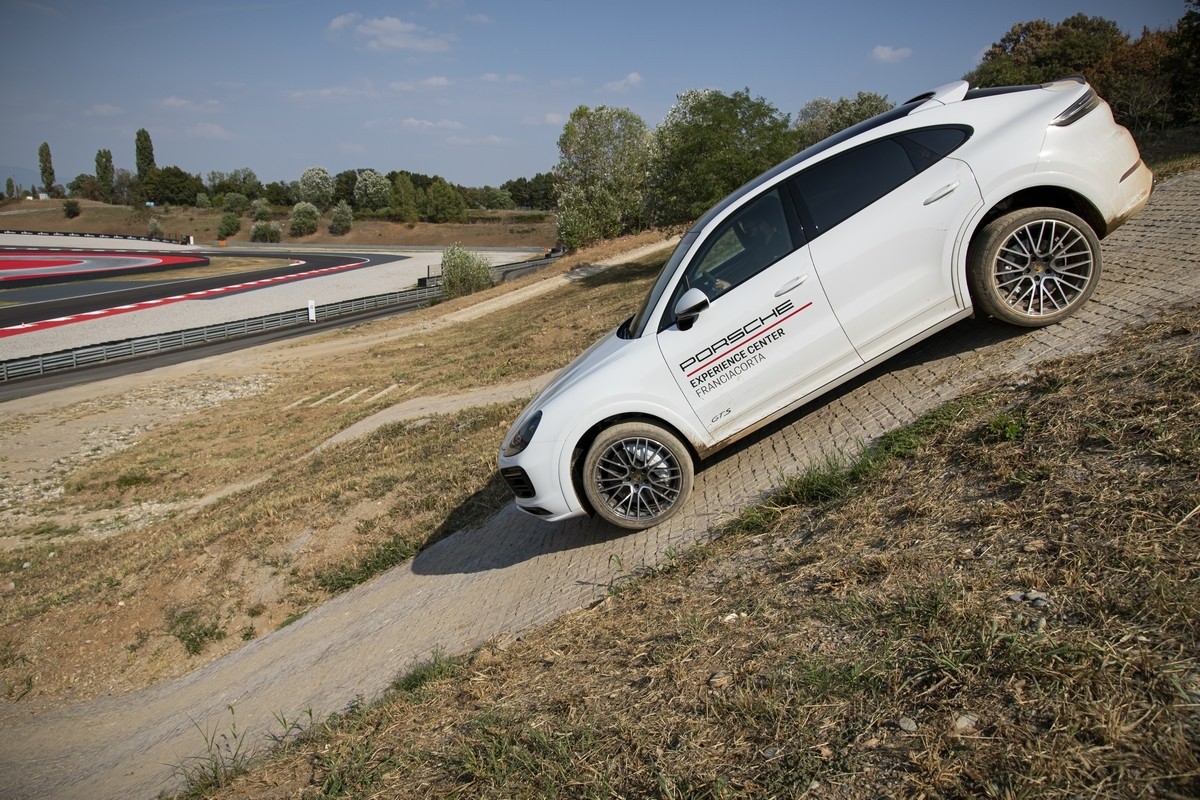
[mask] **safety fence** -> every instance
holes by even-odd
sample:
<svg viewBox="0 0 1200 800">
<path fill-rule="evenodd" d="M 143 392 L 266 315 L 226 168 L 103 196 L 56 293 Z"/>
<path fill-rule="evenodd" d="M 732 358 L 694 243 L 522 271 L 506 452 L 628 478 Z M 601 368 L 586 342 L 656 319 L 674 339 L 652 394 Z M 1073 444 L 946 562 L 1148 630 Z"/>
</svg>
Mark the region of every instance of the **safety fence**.
<svg viewBox="0 0 1200 800">
<path fill-rule="evenodd" d="M 0 362 L 0 382 L 32 377 L 218 342 L 332 320 L 341 317 L 388 309 L 397 312 L 419 307 L 442 296 L 440 276 L 423 280 L 417 288 L 366 297 L 174 332 L 158 334 Z M 494 278 L 499 282 L 547 265 L 554 260 L 547 258 L 492 267 Z"/>
<path fill-rule="evenodd" d="M 72 232 L 27 231 L 23 230 L 0 229 L 0 235 L 9 235 L 51 237 L 47 244 L 38 243 L 38 247 L 51 246 L 54 238 L 69 239 L 87 239 L 126 240 L 136 242 L 154 242 L 168 244 L 193 244 L 191 237 L 177 238 L 166 238 L 146 236 L 98 233 Z"/>
</svg>

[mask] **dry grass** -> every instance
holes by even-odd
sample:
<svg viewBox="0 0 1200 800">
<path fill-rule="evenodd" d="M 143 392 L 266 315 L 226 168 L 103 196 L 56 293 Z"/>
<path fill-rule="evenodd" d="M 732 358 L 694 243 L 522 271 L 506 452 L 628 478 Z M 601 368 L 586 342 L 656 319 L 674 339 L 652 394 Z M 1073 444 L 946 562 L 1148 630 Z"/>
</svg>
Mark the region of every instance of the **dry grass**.
<svg viewBox="0 0 1200 800">
<path fill-rule="evenodd" d="M 496 444 L 527 398 L 386 426 L 362 438 L 307 455 L 318 444 L 404 395 L 422 396 L 505 383 L 558 369 L 633 309 L 666 255 L 616 267 L 467 323 L 433 325 L 438 316 L 479 302 L 479 296 L 325 335 L 319 342 L 350 342 L 350 349 L 320 362 L 249 378 L 243 395 L 218 399 L 171 423 L 125 433 L 136 446 L 115 445 L 62 467 L 62 490 L 32 493 L 20 504 L 30 526 L 5 532 L 37 543 L 0 556 L 0 573 L 15 578 L 0 607 L 0 638 L 15 655 L 0 664 L 6 696 L 55 701 L 72 691 L 77 698 L 108 687 L 134 688 L 217 657 L 411 556 L 441 537 L 496 512 L 512 496 L 494 475 Z M 377 391 L 394 383 L 401 389 L 372 403 L 293 404 L 298 397 L 320 398 L 349 386 Z M 14 431 L 89 412 L 118 399 L 10 419 Z M 607 253 L 595 250 L 553 268 L 564 271 L 584 258 L 602 259 Z"/>
<path fill-rule="evenodd" d="M 1200 125 L 1192 127 L 1145 133 L 1138 137 L 1138 145 L 1144 159 L 1154 172 L 1158 180 L 1165 180 L 1176 175 L 1200 169 Z"/>
<path fill-rule="evenodd" d="M 1035 376 L 957 401 L 875 445 L 852 465 L 825 465 L 790 482 L 769 505 L 751 510 L 720 539 L 623 588 L 593 609 L 562 619 L 504 650 L 489 647 L 461 661 L 439 661 L 399 682 L 386 700 L 309 731 L 216 798 L 459 797 L 1193 797 L 1200 794 L 1200 577 L 1194 556 L 1200 543 L 1200 310 L 1193 305 L 1113 342 L 1101 353 L 1044 365 Z"/>
</svg>

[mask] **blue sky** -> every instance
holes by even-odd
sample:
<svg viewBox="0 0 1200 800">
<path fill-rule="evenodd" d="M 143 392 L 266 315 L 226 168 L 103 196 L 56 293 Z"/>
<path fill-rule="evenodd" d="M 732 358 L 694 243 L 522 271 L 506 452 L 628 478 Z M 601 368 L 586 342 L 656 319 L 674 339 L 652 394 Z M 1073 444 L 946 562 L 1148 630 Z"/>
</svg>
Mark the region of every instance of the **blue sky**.
<svg viewBox="0 0 1200 800">
<path fill-rule="evenodd" d="M 367 0 L 208 2 L 201 0 L 0 0 L 5 65 L 0 92 L 0 165 L 37 171 L 39 143 L 49 142 L 59 183 L 93 170 L 97 149 L 110 149 L 117 167 L 134 168 L 134 138 L 139 127 L 150 131 L 158 166 L 176 165 L 207 178 L 209 171 L 249 167 L 264 181 L 297 179 L 304 168 L 410 170 L 473 186 L 491 185 L 553 169 L 563 123 L 577 105 L 629 107 L 653 127 L 661 121 L 681 91 L 708 88 L 729 92 L 746 88 L 792 116 L 809 100 L 874 91 L 896 102 L 962 76 L 1015 23 L 1039 18 L 1057 22 L 1079 12 L 1112 20 L 1136 38 L 1144 28 L 1171 28 L 1186 10 L 1184 0 L 930 0 L 810 3 L 766 0 L 668 2 L 616 0 L 589 3 L 481 0 Z"/>
</svg>

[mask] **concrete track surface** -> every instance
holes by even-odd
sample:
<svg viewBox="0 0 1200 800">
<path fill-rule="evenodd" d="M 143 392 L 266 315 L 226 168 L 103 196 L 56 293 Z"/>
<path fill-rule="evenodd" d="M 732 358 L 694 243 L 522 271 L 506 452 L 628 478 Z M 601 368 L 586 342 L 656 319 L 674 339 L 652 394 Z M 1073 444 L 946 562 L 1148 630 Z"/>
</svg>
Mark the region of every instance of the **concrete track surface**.
<svg viewBox="0 0 1200 800">
<path fill-rule="evenodd" d="M 1200 298 L 1200 174 L 1190 174 L 1160 185 L 1146 211 L 1105 241 L 1105 277 L 1087 308 L 1061 325 L 1025 333 L 984 321 L 962 322 L 860 380 L 704 465 L 688 508 L 660 527 L 627 535 L 587 519 L 549 526 L 508 507 L 479 529 L 461 531 L 429 548 L 415 559 L 335 599 L 304 617 L 185 677 L 124 696 L 112 696 L 35 715 L 18 704 L 0 710 L 0 797 L 150 797 L 173 784 L 173 766 L 205 752 L 201 729 L 211 735 L 229 730 L 232 706 L 238 730 L 258 744 L 280 727 L 276 719 L 303 720 L 342 710 L 357 697 L 373 699 L 399 674 L 433 653 L 462 654 L 491 639 L 515 635 L 596 601 L 624 571 L 662 562 L 667 554 L 708 538 L 712 527 L 771 490 L 785 473 L 795 473 L 830 451 L 850 450 L 968 390 L 984 378 L 1027 372 L 1045 359 L 1087 351 L 1102 359 L 1105 338 L 1180 302 Z"/>
</svg>

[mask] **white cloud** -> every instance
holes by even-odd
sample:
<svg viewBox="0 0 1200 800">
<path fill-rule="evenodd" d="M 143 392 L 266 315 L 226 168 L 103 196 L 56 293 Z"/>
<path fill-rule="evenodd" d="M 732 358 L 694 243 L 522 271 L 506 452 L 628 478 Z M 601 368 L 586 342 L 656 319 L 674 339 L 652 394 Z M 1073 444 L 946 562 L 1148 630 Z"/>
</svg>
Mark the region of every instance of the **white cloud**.
<svg viewBox="0 0 1200 800">
<path fill-rule="evenodd" d="M 459 146 L 496 145 L 508 144 L 512 141 L 494 134 L 479 138 L 455 137 L 450 137 L 446 140 L 448 144 Z"/>
<path fill-rule="evenodd" d="M 308 90 L 294 90 L 288 93 L 289 98 L 300 101 L 336 102 L 343 102 L 367 99 L 373 99 L 379 96 L 378 90 L 369 82 L 362 82 L 355 85 L 347 85 Z"/>
<path fill-rule="evenodd" d="M 236 136 L 225 129 L 221 126 L 214 123 L 203 123 L 187 128 L 185 132 L 190 137 L 195 138 L 221 140 L 231 140 L 237 138 Z"/>
<path fill-rule="evenodd" d="M 170 96 L 159 101 L 159 105 L 167 109 L 184 111 L 193 113 L 202 112 L 212 112 L 219 111 L 223 108 L 217 100 L 208 100 L 197 103 L 197 102 L 175 96 Z"/>
<path fill-rule="evenodd" d="M 610 92 L 624 92 L 629 91 L 638 87 L 644 82 L 644 78 L 637 72 L 631 72 L 620 80 L 608 82 L 603 85 L 603 90 Z"/>
<path fill-rule="evenodd" d="M 554 127 L 561 127 L 568 120 L 568 115 L 554 112 L 549 112 L 540 117 L 532 116 L 526 116 L 521 119 L 522 124 L 530 126 L 539 126 L 546 125 Z"/>
<path fill-rule="evenodd" d="M 104 117 L 115 116 L 123 113 L 123 109 L 117 106 L 109 104 L 95 104 L 85 111 L 86 116 Z"/>
<path fill-rule="evenodd" d="M 43 3 L 31 2 L 27 0 L 18 0 L 11 5 L 29 10 L 47 17 L 51 17 L 57 19 L 64 19 L 65 15 L 57 9 Z"/>
<path fill-rule="evenodd" d="M 486 14 L 480 13 L 478 14 L 471 14 L 466 16 L 465 19 L 469 22 L 480 24 L 494 24 L 494 19 Z"/>
<path fill-rule="evenodd" d="M 420 26 L 391 16 L 367 19 L 356 13 L 352 13 L 337 17 L 329 23 L 329 31 L 336 33 L 351 29 L 366 50 L 376 52 L 386 52 L 398 50 L 405 50 L 428 53 L 445 51 L 450 48 L 447 38 L 435 35 Z"/>
<path fill-rule="evenodd" d="M 452 81 L 446 77 L 442 76 L 432 76 L 419 81 L 397 82 L 389 83 L 389 88 L 396 91 L 414 91 L 424 89 L 432 89 L 448 87 L 452 85 Z"/>
<path fill-rule="evenodd" d="M 911 48 L 894 48 L 890 46 L 881 45 L 877 45 L 872 52 L 873 59 L 881 63 L 892 64 L 898 63 L 908 58 L 912 53 Z"/>
<path fill-rule="evenodd" d="M 352 26 L 361 19 L 361 14 L 355 12 L 351 12 L 334 18 L 328 25 L 328 30 L 335 32 L 343 30 Z"/>
<path fill-rule="evenodd" d="M 407 116 L 403 119 L 368 120 L 361 126 L 372 130 L 389 131 L 398 128 L 407 128 L 411 131 L 458 131 L 467 126 L 458 121 L 445 119 L 435 120 L 420 119 L 415 116 Z"/>
<path fill-rule="evenodd" d="M 485 73 L 480 76 L 481 81 L 487 83 L 522 83 L 526 81 L 525 77 L 518 74 L 510 73 L 503 74 L 495 73 Z"/>
<path fill-rule="evenodd" d="M 461 129 L 465 127 L 461 122 L 445 119 L 435 121 L 410 117 L 403 119 L 400 123 L 402 127 L 426 130 L 433 129 L 447 129 L 454 130 Z"/>
</svg>

